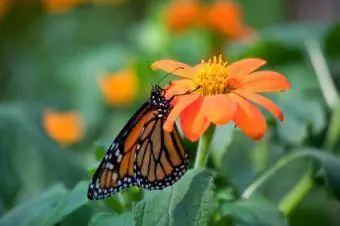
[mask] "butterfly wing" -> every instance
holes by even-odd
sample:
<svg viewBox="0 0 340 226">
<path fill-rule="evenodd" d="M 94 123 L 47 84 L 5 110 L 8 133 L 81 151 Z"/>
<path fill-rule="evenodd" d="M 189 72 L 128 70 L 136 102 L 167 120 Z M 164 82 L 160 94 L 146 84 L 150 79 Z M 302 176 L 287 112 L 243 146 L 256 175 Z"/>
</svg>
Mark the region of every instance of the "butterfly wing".
<svg viewBox="0 0 340 226">
<path fill-rule="evenodd" d="M 143 105 L 128 122 L 121 131 L 109 148 L 104 158 L 97 169 L 89 186 L 88 195 L 88 199 L 103 199 L 127 187 L 135 185 L 149 189 L 161 189 L 171 185 L 177 181 L 183 175 L 187 169 L 188 161 L 188 154 L 185 150 L 181 141 L 176 124 L 172 132 L 163 131 L 163 125 L 171 108 L 170 100 L 165 99 L 163 90 L 159 87 L 155 87 L 148 102 Z"/>
<path fill-rule="evenodd" d="M 145 125 L 144 131 L 137 143 L 135 166 L 136 172 L 136 181 L 138 186 L 152 190 L 155 189 L 162 189 L 173 184 L 180 179 L 182 175 L 186 172 L 189 159 L 189 155 L 185 150 L 183 145 L 176 124 L 172 132 L 163 131 L 163 124 L 165 119 L 159 118 L 156 120 L 151 121 Z"/>
<path fill-rule="evenodd" d="M 153 116 L 149 102 L 146 102 L 131 118 L 123 128 L 108 149 L 107 153 L 94 174 L 88 190 L 88 198 L 91 200 L 103 199 L 119 191 L 124 188 L 136 185 L 133 166 L 137 144 L 137 141 L 144 127 L 144 124 Z"/>
</svg>

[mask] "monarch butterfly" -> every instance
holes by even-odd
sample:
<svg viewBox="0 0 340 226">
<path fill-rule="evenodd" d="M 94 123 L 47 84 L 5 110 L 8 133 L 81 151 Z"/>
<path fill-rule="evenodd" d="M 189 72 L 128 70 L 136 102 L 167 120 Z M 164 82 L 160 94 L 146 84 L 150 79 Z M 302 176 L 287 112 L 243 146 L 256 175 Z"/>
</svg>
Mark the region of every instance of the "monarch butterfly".
<svg viewBox="0 0 340 226">
<path fill-rule="evenodd" d="M 167 132 L 163 130 L 163 125 L 172 108 L 171 102 L 175 96 L 184 95 L 191 92 L 172 96 L 169 100 L 164 97 L 165 90 L 156 84 L 152 88 L 150 97 L 130 119 L 112 143 L 96 171 L 89 186 L 88 193 L 88 199 L 93 200 L 103 199 L 125 188 L 136 185 L 150 190 L 157 189 L 162 189 L 178 181 L 186 171 L 189 160 L 188 152 L 184 149 L 176 124 L 172 132 Z"/>
</svg>

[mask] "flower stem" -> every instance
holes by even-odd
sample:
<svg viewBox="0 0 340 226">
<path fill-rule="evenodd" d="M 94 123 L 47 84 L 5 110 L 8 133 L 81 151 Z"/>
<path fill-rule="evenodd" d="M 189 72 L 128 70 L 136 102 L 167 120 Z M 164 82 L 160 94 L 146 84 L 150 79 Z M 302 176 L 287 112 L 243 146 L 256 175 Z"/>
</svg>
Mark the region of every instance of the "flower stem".
<svg viewBox="0 0 340 226">
<path fill-rule="evenodd" d="M 287 155 L 278 160 L 275 165 L 268 170 L 257 179 L 243 192 L 242 197 L 243 198 L 247 199 L 248 198 L 261 186 L 269 179 L 278 171 L 283 167 L 289 163 L 301 157 L 303 157 L 307 156 L 300 152 L 294 152 L 294 153 Z"/>
<path fill-rule="evenodd" d="M 311 176 L 310 169 L 298 182 L 291 190 L 282 200 L 279 204 L 279 210 L 286 216 L 288 216 L 295 208 L 298 204 L 307 194 L 313 187 L 314 184 Z"/>
<path fill-rule="evenodd" d="M 325 100 L 328 106 L 332 109 L 336 106 L 337 103 L 339 98 L 338 96 L 336 87 L 329 69 L 325 58 L 320 46 L 320 43 L 315 39 L 311 39 L 307 41 L 306 40 L 305 44 L 309 57 L 316 74 L 318 80 L 320 85 L 321 90 L 323 94 Z"/>
<path fill-rule="evenodd" d="M 209 149 L 213 136 L 215 130 L 215 126 L 214 125 L 210 125 L 210 126 L 207 130 L 201 137 L 199 141 L 198 146 L 196 158 L 194 168 L 205 168 L 209 154 Z"/>
</svg>

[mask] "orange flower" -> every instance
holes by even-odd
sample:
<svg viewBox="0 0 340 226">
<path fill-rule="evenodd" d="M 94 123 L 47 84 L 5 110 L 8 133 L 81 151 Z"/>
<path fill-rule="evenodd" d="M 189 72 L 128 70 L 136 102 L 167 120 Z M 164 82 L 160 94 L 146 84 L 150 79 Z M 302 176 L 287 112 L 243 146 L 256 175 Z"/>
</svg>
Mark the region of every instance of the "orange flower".
<svg viewBox="0 0 340 226">
<path fill-rule="evenodd" d="M 6 12 L 8 8 L 10 1 L 11 0 L 1 0 L 0 3 L 0 18 L 2 18 L 2 17 Z"/>
<path fill-rule="evenodd" d="M 84 128 L 82 120 L 79 114 L 73 111 L 69 112 L 59 112 L 49 109 L 45 109 L 43 116 L 43 125 L 45 130 L 50 137 L 59 143 L 64 146 L 69 145 L 76 142 L 80 140 L 84 133 Z"/>
<path fill-rule="evenodd" d="M 175 71 L 174 74 L 184 78 L 173 82 L 168 86 L 166 95 L 169 99 L 172 95 L 183 93 L 197 89 L 196 91 L 189 94 L 176 97 L 174 101 L 174 107 L 167 119 L 164 125 L 164 129 L 168 131 L 172 130 L 175 119 L 180 115 L 180 123 L 184 134 L 190 141 L 196 141 L 205 131 L 211 123 L 218 125 L 222 125 L 232 121 L 248 136 L 255 140 L 261 139 L 264 135 L 266 131 L 266 121 L 263 115 L 253 103 L 259 104 L 265 108 L 281 121 L 284 119 L 283 113 L 273 102 L 257 93 L 264 92 L 282 91 L 290 89 L 290 83 L 283 75 L 273 71 L 254 71 L 266 63 L 264 60 L 255 58 L 251 59 L 244 59 L 233 63 L 229 65 L 223 61 L 221 54 L 218 59 L 215 57 L 207 62 L 202 61 L 201 63 L 193 67 L 180 62 L 168 59 L 157 61 L 151 65 L 154 70 L 159 69 L 170 72 L 179 67 L 184 68 Z"/>
<path fill-rule="evenodd" d="M 83 0 L 43 0 L 44 5 L 47 10 L 52 13 L 64 13 L 66 12 L 75 6 L 79 5 L 81 3 L 85 1 Z"/>
<path fill-rule="evenodd" d="M 211 6 L 206 15 L 206 20 L 207 26 L 216 31 L 233 39 L 237 39 L 242 38 L 251 33 L 253 33 L 251 29 L 244 25 L 242 11 L 238 4 L 234 2 L 230 1 L 222 1 L 217 1 Z"/>
<path fill-rule="evenodd" d="M 87 0 L 95 4 L 110 4 L 115 5 L 127 2 L 129 0 Z"/>
<path fill-rule="evenodd" d="M 167 26 L 170 30 L 171 31 L 175 33 L 180 32 L 187 29 L 187 28 L 192 27 L 198 24 L 200 20 L 202 11 L 201 7 L 202 7 L 200 3 L 194 0 L 177 0 L 168 6 L 165 12 L 165 18 Z"/>
<path fill-rule="evenodd" d="M 138 80 L 135 73 L 134 69 L 126 69 L 120 72 L 115 74 L 109 73 L 105 75 L 100 78 L 99 85 L 104 96 L 107 102 L 112 105 L 125 105 L 130 103 L 136 98 L 138 89 Z"/>
<path fill-rule="evenodd" d="M 202 26 L 233 39 L 239 39 L 243 38 L 247 35 L 253 33 L 252 29 L 244 25 L 242 11 L 238 4 L 230 0 L 218 0 L 211 4 L 203 4 L 196 0 L 177 0 L 168 6 L 165 12 L 165 18 L 167 27 L 174 33 L 183 31 L 196 26 Z"/>
</svg>

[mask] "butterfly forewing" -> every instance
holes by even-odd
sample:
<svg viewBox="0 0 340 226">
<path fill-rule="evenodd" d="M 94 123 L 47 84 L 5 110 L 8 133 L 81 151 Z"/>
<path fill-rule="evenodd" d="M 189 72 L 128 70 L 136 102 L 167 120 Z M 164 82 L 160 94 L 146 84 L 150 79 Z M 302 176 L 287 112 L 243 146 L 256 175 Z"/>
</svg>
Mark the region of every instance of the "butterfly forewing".
<svg viewBox="0 0 340 226">
<path fill-rule="evenodd" d="M 150 106 L 149 103 L 145 103 L 127 123 L 110 146 L 104 158 L 94 174 L 88 190 L 88 199 L 102 199 L 111 195 L 119 191 L 124 188 L 131 186 L 136 185 L 136 180 L 134 179 L 133 164 L 136 148 L 136 143 L 143 127 L 143 123 L 147 120 L 146 116 Z"/>
</svg>

